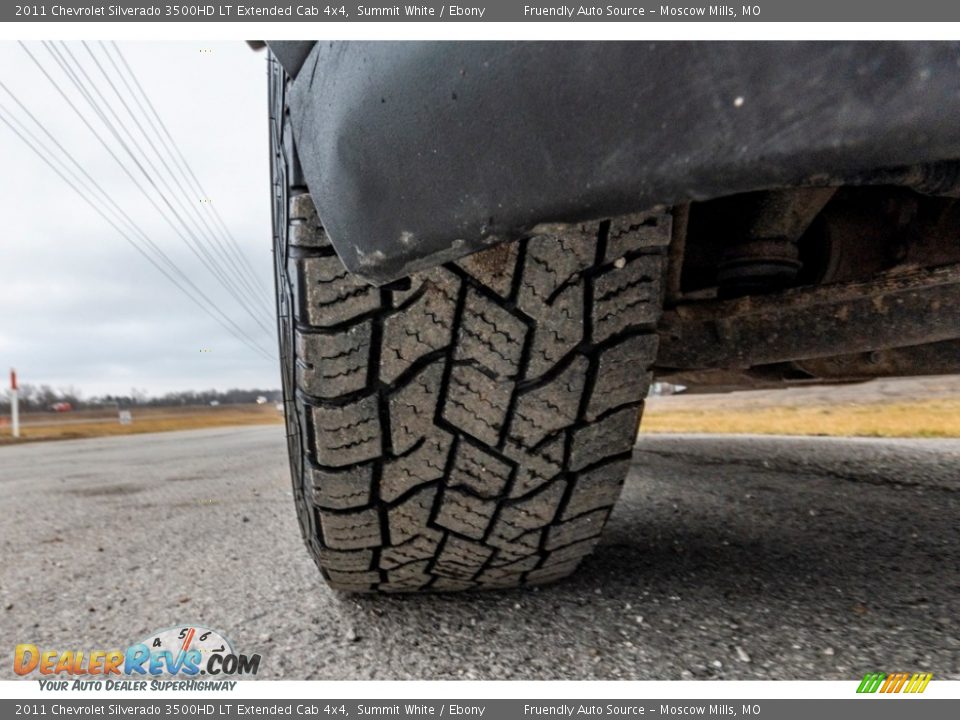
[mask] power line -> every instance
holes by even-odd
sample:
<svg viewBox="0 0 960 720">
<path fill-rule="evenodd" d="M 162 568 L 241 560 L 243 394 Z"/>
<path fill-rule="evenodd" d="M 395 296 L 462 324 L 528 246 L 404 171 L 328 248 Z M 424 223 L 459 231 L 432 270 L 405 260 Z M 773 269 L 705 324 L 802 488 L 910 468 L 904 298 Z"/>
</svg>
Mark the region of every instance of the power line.
<svg viewBox="0 0 960 720">
<path fill-rule="evenodd" d="M 87 43 L 83 42 L 84 47 L 138 129 L 152 149 L 171 178 L 186 200 L 185 206 L 193 213 L 193 217 L 199 220 L 207 232 L 208 237 L 212 239 L 222 253 L 221 257 L 230 265 L 231 276 L 237 279 L 243 284 L 244 288 L 237 288 L 242 292 L 251 292 L 251 298 L 257 296 L 257 291 L 240 270 L 230 252 L 228 252 L 211 227 L 204 214 L 198 211 L 195 202 L 198 198 L 194 196 L 185 188 L 183 184 L 167 163 L 162 153 L 159 151 L 141 122 L 125 100 L 123 94 L 119 91 L 102 65 Z M 165 185 L 169 191 L 169 185 Z"/>
<path fill-rule="evenodd" d="M 143 187 L 109 145 L 96 130 L 72 100 L 53 78 L 42 64 L 21 41 L 20 46 L 37 66 L 58 93 L 67 103 L 87 128 L 97 139 L 136 187 L 148 200 L 162 217 L 170 224 L 181 239 L 187 242 L 177 227 L 171 223 L 156 202 L 151 194 L 145 191 Z M 84 93 L 82 86 L 79 90 Z"/>
<path fill-rule="evenodd" d="M 39 145 L 54 157 L 58 159 L 71 176 L 100 202 L 105 204 L 115 215 L 123 219 L 129 227 L 139 234 L 144 242 L 162 259 L 173 272 L 179 275 L 201 292 L 189 278 L 137 224 L 113 198 L 86 170 L 46 127 L 6 85 L 0 81 L 0 86 L 27 116 L 35 127 L 39 128 L 60 151 L 60 155 L 54 154 L 33 133 L 24 123 L 18 121 L 22 129 Z M 86 183 L 62 161 L 62 156 L 70 160 L 79 172 L 86 179 Z M 97 193 L 90 192 L 90 186 L 96 189 Z M 16 120 L 15 116 L 7 109 L 8 114 Z"/>
<path fill-rule="evenodd" d="M 156 192 L 162 202 L 185 230 L 190 239 L 186 237 L 153 200 L 152 196 L 137 182 L 137 186 L 180 237 L 246 313 L 268 334 L 273 331 L 258 317 L 232 283 L 215 258 L 211 256 L 204 244 L 158 184 L 158 179 L 170 193 L 169 185 L 143 150 L 130 131 L 125 127 L 112 106 L 68 48 L 64 48 L 85 79 L 97 94 L 105 107 L 130 139 L 153 173 L 147 170 L 137 155 L 104 112 L 84 83 L 51 43 L 43 43 L 48 51 L 90 107 L 130 158 L 136 167 Z M 102 144 L 107 145 L 98 132 L 87 123 L 88 128 L 96 135 Z M 117 157 L 113 155 L 132 179 L 130 173 Z M 71 101 L 71 107 L 80 115 L 79 110 Z"/>
<path fill-rule="evenodd" d="M 4 106 L 0 103 L 0 121 L 7 125 L 16 136 L 66 183 L 69 187 L 123 237 L 133 248 L 207 314 L 250 348 L 271 362 L 276 359 L 251 338 L 198 289 L 198 293 L 206 300 L 207 304 L 199 301 L 171 274 L 142 248 L 93 200 L 89 197 L 50 159 L 43 154 L 38 146 L 33 143 L 14 123 L 25 129 L 26 134 L 42 148 L 42 143 Z M 222 313 L 229 324 L 225 323 L 211 311 L 211 307 Z M 58 157 L 48 149 L 44 148 L 54 158 Z M 6 114 L 14 120 L 7 119 Z M 12 95 L 4 85 L 5 90 Z"/>
<path fill-rule="evenodd" d="M 102 200 L 106 200 L 116 213 L 123 217 L 127 223 L 160 258 L 165 262 L 172 272 L 179 275 L 189 285 L 238 332 L 250 339 L 248 334 L 222 310 L 184 273 L 176 265 L 129 216 L 116 202 L 90 175 L 83 167 L 36 117 L 4 84 L 5 91 L 43 132 L 51 139 L 64 156 L 68 158 L 98 191 Z M 143 192 L 143 189 L 111 148 L 96 132 L 85 117 L 37 59 L 22 42 L 21 46 L 64 100 L 69 104 L 80 119 L 95 136 L 136 186 Z M 149 194 L 144 193 L 158 211 L 162 212 Z M 60 159 L 60 155 L 51 153 L 55 158 Z M 264 352 L 258 345 L 259 352 Z"/>
<path fill-rule="evenodd" d="M 126 58 L 115 41 L 111 41 L 114 51 L 160 127 L 190 179 L 193 187 L 200 197 L 210 197 L 203 187 L 161 116 L 147 94 Z M 246 254 L 223 219 L 215 204 L 209 204 L 205 206 L 210 210 L 217 221 L 226 239 L 232 244 L 237 256 L 249 271 L 250 275 L 262 290 L 270 295 L 270 290 L 263 285 L 260 275 L 258 275 Z M 118 73 L 121 78 L 125 77 L 110 54 L 105 43 L 101 41 L 104 53 Z M 132 97 L 136 98 L 136 94 L 132 93 Z"/>
<path fill-rule="evenodd" d="M 197 209 L 196 202 L 199 198 L 186 189 L 155 144 L 139 119 L 127 103 L 124 97 L 87 43 L 83 42 L 84 47 L 96 66 L 118 98 L 123 107 L 158 158 L 186 201 L 185 205 L 193 214 L 193 218 L 199 219 L 209 237 L 221 252 L 221 256 L 231 267 L 228 272 L 243 284 L 244 288 L 236 287 L 241 292 L 249 292 L 252 300 L 260 293 L 249 280 L 234 258 L 233 252 L 227 249 L 207 220 L 204 214 Z M 149 117 L 144 113 L 148 122 L 163 146 L 163 141 Z M 143 113 L 142 107 L 131 91 L 131 94 Z M 129 91 L 130 89 L 124 78 L 118 74 Z M 272 323 L 272 313 L 268 312 L 267 316 Z M 127 133 L 132 139 L 132 135 L 127 129 Z M 165 183 L 168 190 L 171 188 Z"/>
</svg>

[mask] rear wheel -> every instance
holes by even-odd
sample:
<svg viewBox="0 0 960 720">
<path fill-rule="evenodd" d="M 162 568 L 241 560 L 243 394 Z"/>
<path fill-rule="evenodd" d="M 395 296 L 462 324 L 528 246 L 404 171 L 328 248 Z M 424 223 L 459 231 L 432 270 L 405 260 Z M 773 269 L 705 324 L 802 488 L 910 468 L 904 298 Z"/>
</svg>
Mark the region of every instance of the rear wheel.
<svg viewBox="0 0 960 720">
<path fill-rule="evenodd" d="M 545 583 L 568 575 L 596 545 L 626 476 L 657 343 L 655 328 L 661 309 L 661 283 L 670 231 L 670 215 L 650 213 L 605 221 L 558 226 L 377 289 L 347 273 L 330 244 L 299 172 L 287 119 L 282 68 L 273 62 L 271 79 L 276 265 L 283 381 L 294 492 L 303 536 L 324 577 L 334 588 L 350 591 L 454 590 Z"/>
</svg>

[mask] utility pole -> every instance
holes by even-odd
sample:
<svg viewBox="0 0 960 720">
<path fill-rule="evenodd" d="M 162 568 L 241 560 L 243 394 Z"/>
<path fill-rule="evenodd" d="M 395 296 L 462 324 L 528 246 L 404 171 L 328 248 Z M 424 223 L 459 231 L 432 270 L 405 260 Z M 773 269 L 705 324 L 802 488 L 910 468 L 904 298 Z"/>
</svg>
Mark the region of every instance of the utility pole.
<svg viewBox="0 0 960 720">
<path fill-rule="evenodd" d="M 11 413 L 12 435 L 15 438 L 19 438 L 19 420 L 18 393 L 16 371 L 11 368 L 10 375 L 11 403 Z"/>
</svg>

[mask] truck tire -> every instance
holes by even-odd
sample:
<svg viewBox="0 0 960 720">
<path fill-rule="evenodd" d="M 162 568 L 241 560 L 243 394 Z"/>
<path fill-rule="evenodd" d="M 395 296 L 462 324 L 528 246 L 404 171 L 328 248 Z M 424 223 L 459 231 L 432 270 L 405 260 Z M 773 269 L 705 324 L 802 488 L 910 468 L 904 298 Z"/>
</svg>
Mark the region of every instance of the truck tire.
<svg viewBox="0 0 960 720">
<path fill-rule="evenodd" d="M 655 329 L 662 307 L 661 281 L 670 234 L 670 214 L 655 212 L 597 222 L 543 227 L 533 234 L 377 289 L 347 272 L 327 238 L 298 168 L 284 97 L 286 79 L 277 62 L 271 61 L 271 119 L 276 281 L 283 388 L 294 496 L 303 537 L 328 584 L 342 591 L 445 591 L 548 583 L 568 575 L 595 548 L 627 473 L 657 345 Z"/>
</svg>

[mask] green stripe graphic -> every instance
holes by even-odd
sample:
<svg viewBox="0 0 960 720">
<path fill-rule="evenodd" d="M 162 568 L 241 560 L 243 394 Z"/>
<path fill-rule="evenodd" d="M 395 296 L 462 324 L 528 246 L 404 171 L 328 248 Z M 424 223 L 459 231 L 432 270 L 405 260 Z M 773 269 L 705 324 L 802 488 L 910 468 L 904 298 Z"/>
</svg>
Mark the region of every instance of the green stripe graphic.
<svg viewBox="0 0 960 720">
<path fill-rule="evenodd" d="M 878 690 L 886 675 L 878 672 L 879 673 L 867 673 L 864 677 L 856 692 L 859 693 L 874 693 Z"/>
</svg>

